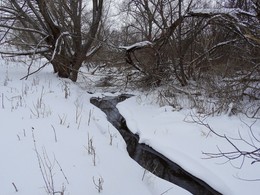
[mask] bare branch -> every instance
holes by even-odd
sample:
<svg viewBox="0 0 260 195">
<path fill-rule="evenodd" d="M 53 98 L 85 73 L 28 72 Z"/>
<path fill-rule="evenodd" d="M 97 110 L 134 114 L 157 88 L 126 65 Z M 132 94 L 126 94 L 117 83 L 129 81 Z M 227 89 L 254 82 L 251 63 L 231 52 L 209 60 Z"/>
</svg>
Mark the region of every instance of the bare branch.
<svg viewBox="0 0 260 195">
<path fill-rule="evenodd" d="M 3 54 L 11 56 L 24 56 L 38 54 L 42 54 L 48 52 L 46 51 L 50 51 L 51 50 L 47 48 L 43 48 L 41 49 L 32 50 L 26 51 L 0 51 L 1 54 Z"/>
<path fill-rule="evenodd" d="M 250 134 L 253 137 L 248 138 L 252 141 L 249 141 L 242 137 L 241 133 L 239 131 L 239 138 L 229 138 L 225 135 L 222 135 L 216 132 L 209 124 L 204 122 L 200 117 L 196 116 L 191 116 L 192 120 L 196 123 L 205 127 L 212 133 L 216 135 L 216 136 L 224 139 L 233 147 L 233 151 L 225 152 L 224 152 L 217 146 L 219 153 L 215 153 L 203 152 L 204 155 L 208 156 L 208 159 L 213 158 L 224 158 L 228 160 L 229 161 L 233 161 L 236 159 L 241 159 L 241 163 L 239 167 L 236 168 L 241 168 L 243 165 L 246 158 L 251 159 L 251 164 L 253 164 L 257 162 L 260 162 L 260 147 L 255 145 L 255 140 L 260 146 L 260 144 L 259 140 L 255 137 L 252 131 L 252 128 L 255 123 L 255 122 L 250 125 L 246 124 L 249 130 Z M 246 150 L 240 149 L 240 147 L 232 141 L 231 140 L 243 142 L 252 149 L 250 150 Z M 254 140 L 251 139 L 253 138 Z"/>
<path fill-rule="evenodd" d="M 20 80 L 27 79 L 29 76 L 34 74 L 38 72 L 50 63 L 51 62 L 46 62 L 45 64 L 40 67 L 36 70 L 32 72 L 29 73 L 28 71 L 28 74 L 20 79 Z"/>
</svg>

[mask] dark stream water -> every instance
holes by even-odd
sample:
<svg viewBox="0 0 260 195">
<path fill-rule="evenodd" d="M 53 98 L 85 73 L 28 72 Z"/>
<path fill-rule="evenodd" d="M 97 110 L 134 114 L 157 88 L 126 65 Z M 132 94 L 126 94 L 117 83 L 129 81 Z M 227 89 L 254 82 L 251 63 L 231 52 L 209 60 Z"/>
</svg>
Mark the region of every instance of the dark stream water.
<svg viewBox="0 0 260 195">
<path fill-rule="evenodd" d="M 126 143 L 128 152 L 131 158 L 138 162 L 142 167 L 151 172 L 159 177 L 175 184 L 187 190 L 193 194 L 198 195 L 219 195 L 222 194 L 215 190 L 211 187 L 205 182 L 198 178 L 192 175 L 183 169 L 177 164 L 173 162 L 149 146 L 139 142 L 139 136 L 131 132 L 128 128 L 125 120 L 119 112 L 116 106 L 119 102 L 123 101 L 132 95 L 123 95 L 125 94 L 117 96 L 109 96 L 102 98 L 91 98 L 90 102 L 94 105 L 101 109 L 107 116 L 108 121 L 118 130 L 124 139 Z"/>
</svg>

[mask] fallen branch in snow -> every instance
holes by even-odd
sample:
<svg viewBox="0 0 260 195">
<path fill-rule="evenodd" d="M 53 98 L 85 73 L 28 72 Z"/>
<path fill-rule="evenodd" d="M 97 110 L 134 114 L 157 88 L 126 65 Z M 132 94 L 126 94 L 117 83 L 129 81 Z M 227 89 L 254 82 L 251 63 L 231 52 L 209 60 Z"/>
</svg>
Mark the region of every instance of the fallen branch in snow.
<svg viewBox="0 0 260 195">
<path fill-rule="evenodd" d="M 222 8 L 220 9 L 195 9 L 189 12 L 189 15 L 192 16 L 207 17 L 211 17 L 217 15 L 228 15 L 234 17 L 236 17 L 238 15 L 244 15 L 252 17 L 257 17 L 257 15 L 250 12 L 247 12 L 239 8 Z"/>
<path fill-rule="evenodd" d="M 173 187 L 172 187 L 168 189 L 167 190 L 160 194 L 161 195 L 167 194 L 169 191 L 173 189 Z"/>
<path fill-rule="evenodd" d="M 236 175 L 235 177 L 238 179 L 242 180 L 242 181 L 255 182 L 259 182 L 260 180 L 260 179 L 248 179 L 242 178 Z"/>
<path fill-rule="evenodd" d="M 238 159 L 242 159 L 239 167 L 235 166 L 237 168 L 242 168 L 246 158 L 251 160 L 251 164 L 258 163 L 260 162 L 260 137 L 258 138 L 254 133 L 252 128 L 256 121 L 249 125 L 242 121 L 248 128 L 249 129 L 248 133 L 249 137 L 248 139 L 243 138 L 240 131 L 238 131 L 238 138 L 231 138 L 224 134 L 220 134 L 211 127 L 208 123 L 204 122 L 205 119 L 201 119 L 200 117 L 196 116 L 195 117 L 191 115 L 192 120 L 197 124 L 201 125 L 205 127 L 209 130 L 209 132 L 207 136 L 211 133 L 212 133 L 218 137 L 224 139 L 233 147 L 233 151 L 226 152 L 221 149 L 217 145 L 217 148 L 219 152 L 215 153 L 203 152 L 204 156 L 205 155 L 209 157 L 205 159 L 220 158 L 226 158 L 228 162 L 234 161 L 234 160 Z M 251 148 L 251 150 L 247 149 L 245 150 L 238 146 L 237 141 L 245 144 Z"/>
</svg>

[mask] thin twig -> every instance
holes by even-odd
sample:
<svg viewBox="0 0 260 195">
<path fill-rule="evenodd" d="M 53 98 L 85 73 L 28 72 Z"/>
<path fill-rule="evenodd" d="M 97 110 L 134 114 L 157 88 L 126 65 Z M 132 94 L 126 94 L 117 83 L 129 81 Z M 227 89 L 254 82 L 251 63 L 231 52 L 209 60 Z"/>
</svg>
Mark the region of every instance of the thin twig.
<svg viewBox="0 0 260 195">
<path fill-rule="evenodd" d="M 54 132 L 55 140 L 56 144 L 57 142 L 57 138 L 56 131 L 53 125 L 51 125 Z"/>
<path fill-rule="evenodd" d="M 16 186 L 14 182 L 12 182 L 12 184 L 16 192 L 18 192 L 18 188 Z"/>
<path fill-rule="evenodd" d="M 40 67 L 36 70 L 30 73 L 26 73 L 28 74 L 20 79 L 20 80 L 27 79 L 28 79 L 28 77 L 38 72 L 50 63 L 48 62 L 45 63 L 45 64 Z"/>
</svg>

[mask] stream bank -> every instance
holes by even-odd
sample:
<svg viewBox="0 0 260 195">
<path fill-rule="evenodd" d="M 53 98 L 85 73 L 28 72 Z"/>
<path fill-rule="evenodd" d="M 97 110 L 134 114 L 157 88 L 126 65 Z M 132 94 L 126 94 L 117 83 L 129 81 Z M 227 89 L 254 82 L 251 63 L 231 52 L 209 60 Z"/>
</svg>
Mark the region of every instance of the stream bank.
<svg viewBox="0 0 260 195">
<path fill-rule="evenodd" d="M 117 96 L 108 96 L 101 98 L 91 98 L 90 102 L 94 105 L 101 109 L 107 116 L 108 121 L 119 131 L 126 143 L 129 156 L 142 166 L 144 168 L 159 177 L 175 184 L 185 189 L 193 194 L 198 195 L 219 195 L 221 194 L 210 186 L 205 182 L 189 173 L 185 170 L 179 165 L 173 162 L 149 146 L 145 144 L 139 142 L 139 136 L 131 132 L 128 128 L 125 120 L 116 107 L 117 104 L 132 96 L 133 95 L 124 94 Z"/>
</svg>

